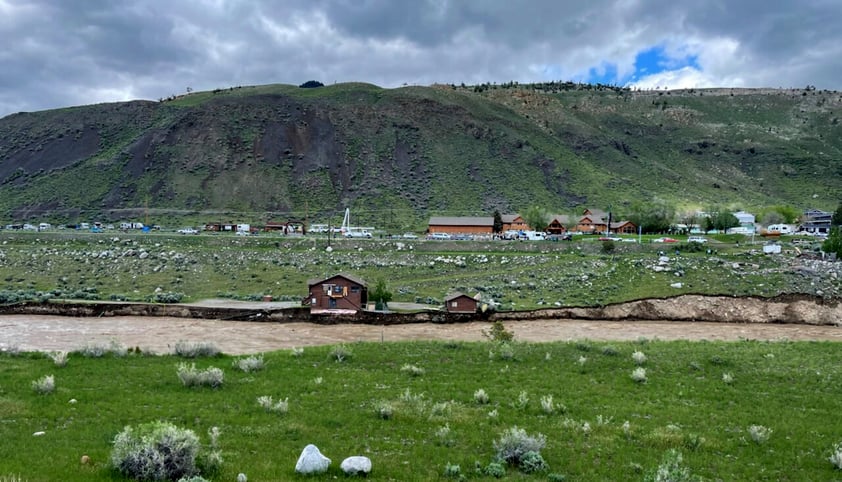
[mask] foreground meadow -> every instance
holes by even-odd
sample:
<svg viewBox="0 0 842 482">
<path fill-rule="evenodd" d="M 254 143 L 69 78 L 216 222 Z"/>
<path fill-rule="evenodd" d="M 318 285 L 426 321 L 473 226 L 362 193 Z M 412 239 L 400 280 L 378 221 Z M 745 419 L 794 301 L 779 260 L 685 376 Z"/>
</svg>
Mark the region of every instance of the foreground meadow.
<svg viewBox="0 0 842 482">
<path fill-rule="evenodd" d="M 203 474 L 208 480 L 233 481 L 242 472 L 252 481 L 306 479 L 294 473 L 295 461 L 305 445 L 312 443 L 334 461 L 327 474 L 306 480 L 344 479 L 338 464 L 347 456 L 364 455 L 373 461 L 372 480 L 494 479 L 476 471 L 475 466 L 488 467 L 496 455 L 494 441 L 515 425 L 533 436 L 544 435 L 547 442 L 541 453 L 549 468 L 529 475 L 507 466 L 507 480 L 614 480 L 642 480 L 656 469 L 671 448 L 681 453 L 685 469 L 708 480 L 830 480 L 840 476 L 829 459 L 835 444 L 842 441 L 839 344 L 823 342 L 666 342 L 641 340 L 627 343 L 570 342 L 566 343 L 429 342 L 361 343 L 281 351 L 263 354 L 264 368 L 246 373 L 234 366 L 242 358 L 220 355 L 186 360 L 173 354 L 151 356 L 132 349 L 94 358 L 71 352 L 64 367 L 42 353 L 0 353 L 0 480 L 43 481 L 125 480 L 107 465 L 114 437 L 126 426 L 161 420 L 193 430 L 207 446 L 213 426 L 222 431 L 217 442 L 224 461 L 217 472 Z M 176 374 L 179 363 L 221 368 L 225 379 L 219 388 L 184 386 Z M 34 382 L 49 374 L 55 379 L 51 390 Z M 270 395 L 273 405 L 261 406 L 257 399 Z"/>
</svg>

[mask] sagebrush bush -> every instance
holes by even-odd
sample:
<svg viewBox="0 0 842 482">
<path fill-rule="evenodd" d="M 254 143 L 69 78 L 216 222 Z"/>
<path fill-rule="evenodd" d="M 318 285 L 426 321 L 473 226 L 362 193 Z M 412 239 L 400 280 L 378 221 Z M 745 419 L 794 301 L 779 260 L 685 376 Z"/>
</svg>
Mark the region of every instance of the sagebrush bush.
<svg viewBox="0 0 842 482">
<path fill-rule="evenodd" d="M 390 402 L 386 401 L 379 401 L 375 406 L 375 412 L 378 417 L 382 419 L 387 420 L 392 418 L 394 413 L 394 407 Z"/>
<path fill-rule="evenodd" d="M 409 374 L 410 376 L 417 377 L 422 375 L 426 372 L 424 369 L 415 365 L 409 364 L 404 364 L 401 368 L 401 372 Z"/>
<path fill-rule="evenodd" d="M 224 372 L 218 368 L 212 367 L 202 370 L 197 369 L 195 364 L 188 365 L 185 363 L 180 363 L 177 368 L 177 373 L 178 377 L 184 386 L 188 387 L 199 386 L 208 386 L 212 388 L 218 388 L 223 384 L 224 378 Z"/>
<path fill-rule="evenodd" d="M 107 343 L 91 343 L 87 344 L 79 351 L 84 357 L 91 358 L 99 358 L 111 353 L 113 356 L 120 357 L 125 356 L 128 352 L 127 348 L 116 340 L 112 340 L 106 344 Z"/>
<path fill-rule="evenodd" d="M 734 380 L 733 374 L 725 372 L 727 373 L 723 373 L 722 377 L 722 381 L 726 384 L 733 384 Z"/>
<path fill-rule="evenodd" d="M 288 413 L 289 406 L 288 401 L 288 397 L 282 400 L 274 401 L 273 397 L 264 395 L 257 398 L 258 405 L 262 407 L 265 411 L 270 412 L 282 414 Z"/>
<path fill-rule="evenodd" d="M 215 357 L 221 354 L 221 350 L 212 342 L 192 342 L 180 340 L 176 342 L 174 350 L 176 355 L 185 358 L 211 357 Z"/>
<path fill-rule="evenodd" d="M 232 364 L 236 368 L 246 373 L 262 370 L 265 366 L 263 355 L 256 356 L 252 355 L 247 357 L 235 359 Z"/>
<path fill-rule="evenodd" d="M 291 349 L 291 356 L 298 358 L 304 355 L 304 349 L 299 347 L 294 347 L 292 348 Z"/>
<path fill-rule="evenodd" d="M 352 356 L 352 350 L 345 345 L 335 345 L 330 351 L 328 357 L 330 359 L 340 363 L 350 359 Z"/>
<path fill-rule="evenodd" d="M 842 470 L 842 442 L 834 444 L 831 455 L 828 460 L 833 464 L 834 468 Z"/>
<path fill-rule="evenodd" d="M 772 429 L 761 425 L 752 425 L 748 427 L 748 431 L 751 438 L 755 443 L 760 444 L 765 443 L 770 437 L 773 431 Z"/>
<path fill-rule="evenodd" d="M 504 343 L 511 342 L 514 338 L 514 333 L 507 330 L 502 322 L 500 320 L 493 322 L 488 330 L 483 330 L 482 334 L 493 342 Z"/>
<path fill-rule="evenodd" d="M 615 356 L 619 355 L 619 352 L 617 348 L 611 345 L 606 345 L 608 346 L 603 347 L 602 352 L 603 355 L 608 356 Z"/>
<path fill-rule="evenodd" d="M 445 426 L 441 426 L 436 430 L 435 435 L 437 443 L 443 446 L 451 446 L 454 442 L 451 436 L 452 431 L 448 424 L 443 425 Z"/>
<path fill-rule="evenodd" d="M 674 449 L 670 449 L 665 453 L 660 464 L 655 470 L 648 473 L 644 478 L 644 482 L 690 482 L 694 479 L 689 468 L 683 466 L 683 458 L 680 452 Z"/>
<path fill-rule="evenodd" d="M 53 361 L 54 365 L 58 367 L 62 367 L 66 366 L 69 358 L 69 355 L 67 351 L 59 351 L 48 354 L 49 358 Z"/>
<path fill-rule="evenodd" d="M 643 383 L 647 381 L 646 369 L 642 367 L 636 367 L 632 372 L 631 376 L 632 380 L 638 383 Z"/>
<path fill-rule="evenodd" d="M 31 385 L 34 391 L 39 394 L 48 394 L 52 393 L 55 389 L 55 381 L 53 375 L 46 375 L 33 381 Z"/>
<path fill-rule="evenodd" d="M 517 400 L 512 403 L 513 407 L 520 410 L 525 410 L 528 406 L 530 400 L 527 391 L 521 391 L 518 396 Z"/>
<path fill-rule="evenodd" d="M 531 436 L 523 429 L 513 426 L 502 433 L 500 437 L 492 443 L 498 460 L 514 466 L 519 466 L 524 456 L 527 452 L 534 452 L 540 454 L 546 443 L 546 437 L 540 433 L 535 436 Z"/>
<path fill-rule="evenodd" d="M 639 351 L 636 351 L 632 353 L 632 358 L 634 362 L 638 365 L 642 365 L 647 362 L 647 358 L 646 356 L 643 352 Z"/>
<path fill-rule="evenodd" d="M 154 481 L 175 480 L 186 477 L 191 477 L 201 474 L 197 461 L 200 450 L 200 442 L 198 437 L 192 430 L 180 428 L 168 422 L 157 421 L 140 425 L 136 427 L 127 426 L 114 439 L 110 460 L 112 466 L 123 475 L 136 480 L 150 480 Z"/>
<path fill-rule="evenodd" d="M 184 294 L 179 292 L 159 292 L 161 293 L 156 293 L 151 297 L 151 301 L 157 303 L 162 303 L 166 304 L 173 303 L 179 303 L 184 299 Z"/>
<path fill-rule="evenodd" d="M 455 478 L 459 479 L 462 475 L 461 473 L 461 469 L 460 465 L 455 464 L 451 464 L 448 462 L 445 466 L 444 472 L 444 476 L 450 478 Z"/>
<path fill-rule="evenodd" d="M 539 452 L 529 451 L 524 454 L 519 463 L 518 467 L 523 473 L 530 474 L 538 472 L 543 472 L 549 469 L 548 465 Z"/>
<path fill-rule="evenodd" d="M 549 415 L 553 414 L 556 409 L 554 404 L 552 395 L 543 395 L 540 400 L 543 412 Z"/>
<path fill-rule="evenodd" d="M 482 474 L 492 477 L 497 478 L 503 478 L 506 474 L 506 470 L 505 466 L 501 463 L 497 462 L 490 462 L 487 466 L 482 469 Z"/>
<path fill-rule="evenodd" d="M 480 388 L 475 391 L 473 395 L 474 401 L 478 404 L 485 404 L 489 403 L 490 399 L 488 395 L 484 389 Z"/>
</svg>

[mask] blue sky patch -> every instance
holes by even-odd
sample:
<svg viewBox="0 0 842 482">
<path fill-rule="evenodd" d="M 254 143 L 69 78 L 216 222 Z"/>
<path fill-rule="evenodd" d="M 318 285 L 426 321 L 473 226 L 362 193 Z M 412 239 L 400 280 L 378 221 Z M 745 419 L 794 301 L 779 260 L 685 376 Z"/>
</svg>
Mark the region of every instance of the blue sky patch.
<svg viewBox="0 0 842 482">
<path fill-rule="evenodd" d="M 620 85 L 626 85 L 647 76 L 667 71 L 678 70 L 688 66 L 700 71 L 702 70 L 699 64 L 697 55 L 687 55 L 683 57 L 675 58 L 669 57 L 666 53 L 664 46 L 657 45 L 637 53 L 633 72 L 622 77 L 619 76 L 616 64 L 605 62 L 596 67 L 592 67 L 582 81 L 593 83 Z"/>
</svg>

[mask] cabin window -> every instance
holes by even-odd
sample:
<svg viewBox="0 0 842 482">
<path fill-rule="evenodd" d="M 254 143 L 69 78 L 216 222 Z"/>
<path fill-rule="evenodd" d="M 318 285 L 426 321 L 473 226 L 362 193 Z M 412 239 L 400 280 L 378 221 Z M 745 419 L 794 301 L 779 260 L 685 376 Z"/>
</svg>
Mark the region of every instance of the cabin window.
<svg viewBox="0 0 842 482">
<path fill-rule="evenodd" d="M 336 286 L 333 286 L 333 290 L 334 294 L 341 294 L 342 292 L 342 287 L 338 285 L 334 285 Z"/>
<path fill-rule="evenodd" d="M 352 286 L 351 288 L 351 292 L 354 293 L 359 293 L 360 289 L 360 287 L 358 286 Z"/>
<path fill-rule="evenodd" d="M 316 298 L 312 298 L 311 300 L 311 304 L 314 305 L 317 303 L 317 299 Z"/>
<path fill-rule="evenodd" d="M 451 306 L 451 307 L 456 308 L 458 306 L 458 302 L 456 301 L 452 301 Z"/>
</svg>

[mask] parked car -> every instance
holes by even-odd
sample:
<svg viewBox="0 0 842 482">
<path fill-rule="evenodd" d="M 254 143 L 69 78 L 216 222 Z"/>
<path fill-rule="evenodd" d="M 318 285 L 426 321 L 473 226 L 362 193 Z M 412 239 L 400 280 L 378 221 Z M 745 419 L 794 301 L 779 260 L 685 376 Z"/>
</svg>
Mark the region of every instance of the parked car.
<svg viewBox="0 0 842 482">
<path fill-rule="evenodd" d="M 610 236 L 603 236 L 598 238 L 599 241 L 615 241 L 617 242 L 622 241 L 622 238 L 618 237 Z"/>
<path fill-rule="evenodd" d="M 372 234 L 369 232 L 364 230 L 360 231 L 352 230 L 354 231 L 348 231 L 345 233 L 345 237 L 348 238 L 372 238 Z"/>
<path fill-rule="evenodd" d="M 189 228 L 183 228 L 178 230 L 178 233 L 188 235 L 194 235 L 199 233 L 199 231 L 193 228 L 187 227 Z"/>
<path fill-rule="evenodd" d="M 418 237 L 416 234 L 412 233 L 404 233 L 402 236 L 403 239 L 417 239 Z"/>
<path fill-rule="evenodd" d="M 707 243 L 708 239 L 704 237 L 700 236 L 692 236 L 688 237 L 688 243 Z"/>
<path fill-rule="evenodd" d="M 447 233 L 433 233 L 428 236 L 428 239 L 437 240 L 449 240 L 451 239 L 451 235 Z"/>
<path fill-rule="evenodd" d="M 656 243 L 675 243 L 679 241 L 675 239 L 668 237 L 663 237 L 655 239 L 651 242 Z"/>
</svg>

